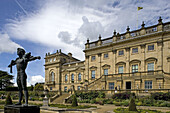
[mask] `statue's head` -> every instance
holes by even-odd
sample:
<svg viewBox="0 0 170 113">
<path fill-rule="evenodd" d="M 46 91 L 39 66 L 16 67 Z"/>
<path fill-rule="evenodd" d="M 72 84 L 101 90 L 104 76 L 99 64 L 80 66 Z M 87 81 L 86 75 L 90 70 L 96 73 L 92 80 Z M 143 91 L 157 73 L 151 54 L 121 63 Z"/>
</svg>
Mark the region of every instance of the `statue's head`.
<svg viewBox="0 0 170 113">
<path fill-rule="evenodd" d="M 19 56 L 23 56 L 25 54 L 25 50 L 21 48 L 17 48 L 17 55 Z"/>
</svg>

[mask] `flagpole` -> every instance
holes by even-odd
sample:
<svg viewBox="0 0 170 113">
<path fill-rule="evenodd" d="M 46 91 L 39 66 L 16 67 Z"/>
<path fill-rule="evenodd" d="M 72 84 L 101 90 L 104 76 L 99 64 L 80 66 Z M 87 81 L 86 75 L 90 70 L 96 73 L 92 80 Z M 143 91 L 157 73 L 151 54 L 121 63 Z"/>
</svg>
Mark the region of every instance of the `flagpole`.
<svg viewBox="0 0 170 113">
<path fill-rule="evenodd" d="M 137 13 L 137 22 L 136 31 L 138 28 L 138 10 Z"/>
<path fill-rule="evenodd" d="M 137 30 L 138 28 L 138 11 L 144 8 L 142 7 L 137 7 Z"/>
</svg>

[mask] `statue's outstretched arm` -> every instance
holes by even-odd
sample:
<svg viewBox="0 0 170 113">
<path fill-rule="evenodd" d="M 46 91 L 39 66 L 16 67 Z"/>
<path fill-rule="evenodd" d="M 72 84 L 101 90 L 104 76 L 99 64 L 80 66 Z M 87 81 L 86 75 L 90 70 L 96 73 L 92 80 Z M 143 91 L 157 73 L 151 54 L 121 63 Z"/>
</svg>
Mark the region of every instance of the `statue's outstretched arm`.
<svg viewBox="0 0 170 113">
<path fill-rule="evenodd" d="M 42 58 L 39 56 L 35 57 L 31 56 L 28 60 L 28 61 L 32 61 L 38 59 L 40 60 Z"/>
<path fill-rule="evenodd" d="M 15 65 L 16 65 L 16 61 L 12 60 L 11 59 L 11 63 L 7 66 L 10 67 L 10 73 L 12 73 L 12 66 Z"/>
</svg>

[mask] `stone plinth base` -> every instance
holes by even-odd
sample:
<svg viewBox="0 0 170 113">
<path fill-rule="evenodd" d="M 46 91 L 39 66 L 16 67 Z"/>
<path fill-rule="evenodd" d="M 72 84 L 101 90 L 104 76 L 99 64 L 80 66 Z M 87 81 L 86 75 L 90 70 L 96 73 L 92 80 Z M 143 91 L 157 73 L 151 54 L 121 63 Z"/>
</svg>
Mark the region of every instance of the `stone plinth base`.
<svg viewBox="0 0 170 113">
<path fill-rule="evenodd" d="M 40 109 L 39 106 L 31 105 L 26 106 L 18 105 L 7 105 L 9 106 L 5 106 L 4 109 L 4 113 L 40 113 Z"/>
<path fill-rule="evenodd" d="M 49 104 L 48 99 L 49 98 L 45 98 L 43 101 L 43 106 L 48 106 L 48 102 Z"/>
</svg>

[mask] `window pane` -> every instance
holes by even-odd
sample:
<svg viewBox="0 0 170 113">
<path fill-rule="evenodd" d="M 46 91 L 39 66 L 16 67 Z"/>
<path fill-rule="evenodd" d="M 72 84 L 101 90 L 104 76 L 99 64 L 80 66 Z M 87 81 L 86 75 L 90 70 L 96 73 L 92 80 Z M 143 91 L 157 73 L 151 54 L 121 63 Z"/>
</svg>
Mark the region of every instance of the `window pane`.
<svg viewBox="0 0 170 113">
<path fill-rule="evenodd" d="M 74 74 L 71 75 L 71 80 L 74 81 Z"/>
<path fill-rule="evenodd" d="M 104 69 L 104 75 L 108 75 L 108 69 Z"/>
<path fill-rule="evenodd" d="M 148 51 L 153 50 L 154 50 L 154 45 L 148 45 Z"/>
<path fill-rule="evenodd" d="M 104 54 L 104 58 L 108 58 L 108 53 L 106 54 Z"/>
<path fill-rule="evenodd" d="M 94 79 L 95 79 L 95 70 L 92 70 L 91 73 L 91 78 Z"/>
<path fill-rule="evenodd" d="M 122 49 L 120 52 L 119 50 L 119 55 L 124 55 L 124 51 Z"/>
<path fill-rule="evenodd" d="M 81 73 L 79 73 L 78 78 L 78 80 L 81 80 Z"/>
<path fill-rule="evenodd" d="M 67 86 L 65 86 L 64 89 L 64 91 L 67 91 Z"/>
<path fill-rule="evenodd" d="M 80 86 L 77 86 L 77 90 L 80 90 Z"/>
<path fill-rule="evenodd" d="M 50 90 L 52 90 L 52 87 L 50 87 Z"/>
<path fill-rule="evenodd" d="M 67 75 L 65 75 L 65 81 L 67 81 Z"/>
<path fill-rule="evenodd" d="M 138 48 L 133 48 L 132 51 L 132 53 L 138 53 Z"/>
<path fill-rule="evenodd" d="M 54 72 L 51 72 L 51 81 L 54 81 Z"/>
<path fill-rule="evenodd" d="M 123 66 L 119 66 L 118 71 L 118 73 L 123 73 Z"/>
<path fill-rule="evenodd" d="M 138 72 L 138 64 L 134 65 L 132 65 L 132 72 Z"/>
<path fill-rule="evenodd" d="M 114 82 L 110 82 L 109 84 L 109 88 L 110 90 L 114 89 Z"/>
<path fill-rule="evenodd" d="M 91 60 L 93 60 L 91 61 L 95 60 L 95 56 L 92 56 Z"/>
<path fill-rule="evenodd" d="M 145 89 L 152 89 L 152 81 L 145 81 Z"/>
<path fill-rule="evenodd" d="M 154 71 L 154 62 L 152 63 L 148 63 L 148 71 Z"/>
</svg>

